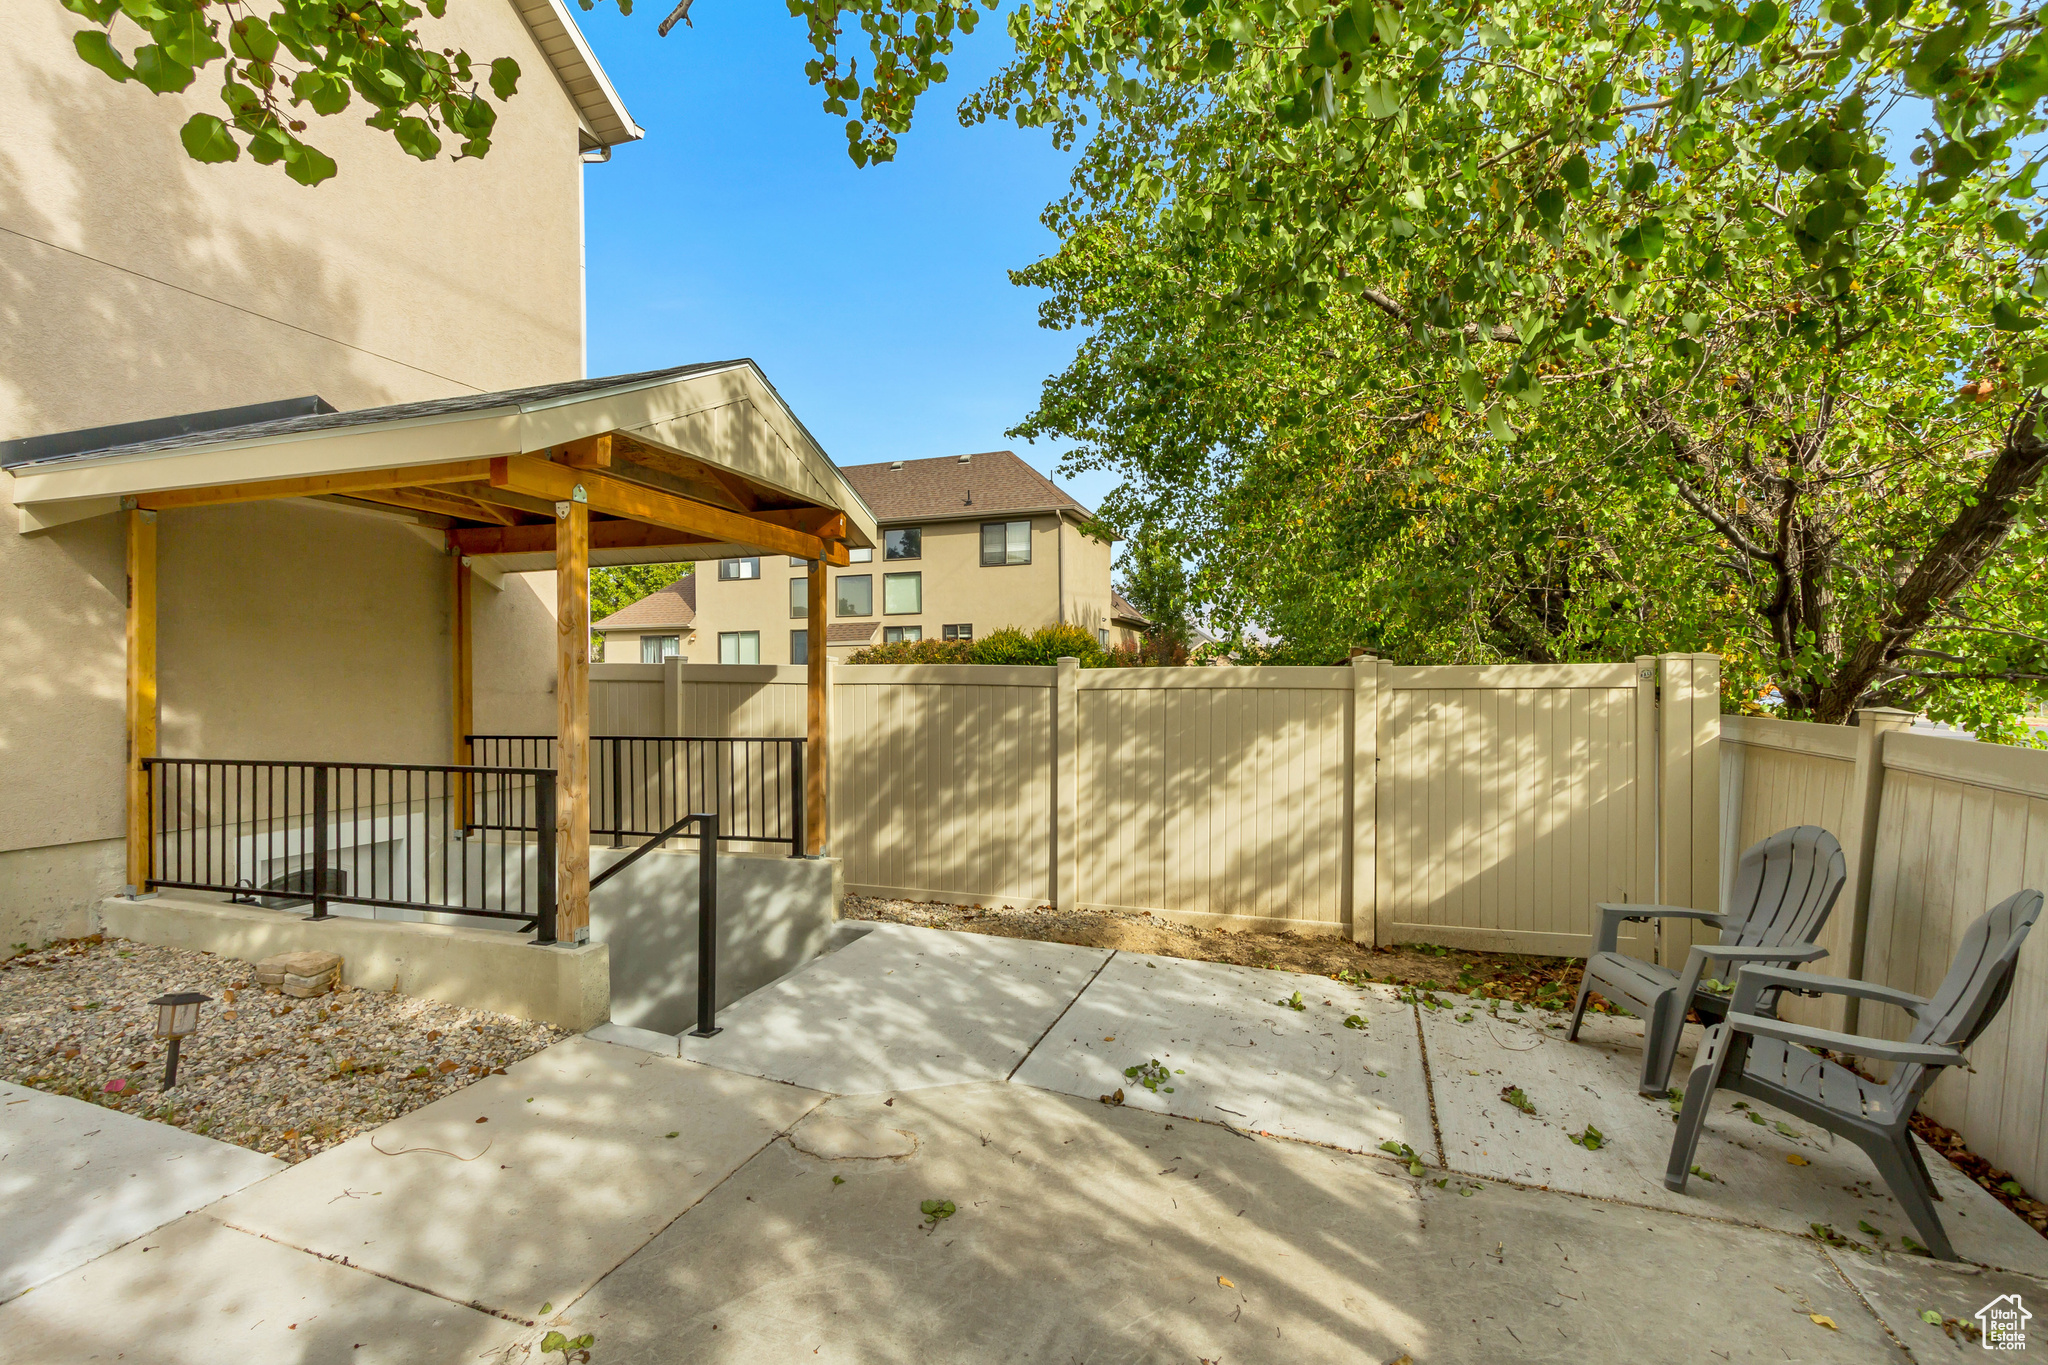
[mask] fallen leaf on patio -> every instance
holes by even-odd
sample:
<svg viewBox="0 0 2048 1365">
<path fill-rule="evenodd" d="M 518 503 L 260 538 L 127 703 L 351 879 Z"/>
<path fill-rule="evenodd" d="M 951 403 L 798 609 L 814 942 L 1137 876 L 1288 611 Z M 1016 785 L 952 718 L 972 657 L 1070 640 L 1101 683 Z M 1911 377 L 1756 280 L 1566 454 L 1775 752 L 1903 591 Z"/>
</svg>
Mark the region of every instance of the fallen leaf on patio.
<svg viewBox="0 0 2048 1365">
<path fill-rule="evenodd" d="M 1943 1315 L 1935 1309 L 1925 1309 L 1920 1312 L 1919 1316 L 1922 1321 L 1930 1325 L 1940 1326 L 1943 1320 Z"/>
<path fill-rule="evenodd" d="M 1501 1099 L 1524 1113 L 1532 1116 L 1536 1114 L 1536 1107 L 1520 1087 L 1511 1085 L 1503 1088 L 1499 1095 Z"/>
<path fill-rule="evenodd" d="M 1099 1097 L 1101 1104 L 1121 1106 L 1124 1102 L 1124 1091 L 1120 1088 L 1110 1094 L 1104 1094 Z"/>
<path fill-rule="evenodd" d="M 1355 1014 L 1345 1017 L 1343 1024 L 1346 1028 L 1355 1029 L 1364 1029 L 1368 1027 L 1367 1020 L 1360 1015 Z"/>
<path fill-rule="evenodd" d="M 1879 1228 L 1875 1227 L 1866 1220 L 1859 1220 L 1858 1226 L 1860 1230 L 1868 1235 L 1877 1236 L 1882 1236 L 1884 1235 Z"/>
<path fill-rule="evenodd" d="M 480 1124 L 486 1123 L 490 1120 L 485 1116 L 480 1116 L 475 1119 L 475 1123 Z"/>
<path fill-rule="evenodd" d="M 1719 1178 L 1708 1172 L 1695 1163 L 1690 1169 L 1690 1174 L 1712 1182 L 1718 1182 Z"/>
<path fill-rule="evenodd" d="M 1303 1011 L 1307 1008 L 1302 998 L 1301 992 L 1297 990 L 1289 999 L 1278 1000 L 1274 1002 L 1279 1006 L 1297 1011 Z"/>
<path fill-rule="evenodd" d="M 1761 1126 L 1766 1125 L 1766 1120 L 1758 1113 L 1754 1111 L 1750 1111 L 1747 1116 L 1749 1120 L 1753 1123 Z"/>
<path fill-rule="evenodd" d="M 1115 1042 L 1115 1036 L 1105 1036 L 1103 1039 L 1104 1042 Z"/>
<path fill-rule="evenodd" d="M 664 1135 L 665 1139 L 673 1139 L 679 1136 L 679 1131 L 671 1131 Z"/>
<path fill-rule="evenodd" d="M 949 1200 L 926 1200 L 921 1202 L 920 1209 L 929 1226 L 935 1227 L 938 1222 L 954 1215 L 957 1210 L 955 1204 Z"/>
<path fill-rule="evenodd" d="M 1581 1134 L 1568 1135 L 1568 1140 L 1590 1151 L 1599 1150 L 1605 1143 L 1605 1136 L 1593 1125 L 1588 1124 Z"/>
<path fill-rule="evenodd" d="M 1801 1134 L 1784 1122 L 1778 1121 L 1774 1126 L 1776 1131 L 1789 1138 L 1800 1138 Z"/>
<path fill-rule="evenodd" d="M 544 1303 L 539 1311 L 542 1316 L 546 1315 L 552 1311 L 552 1301 Z"/>
<path fill-rule="evenodd" d="M 127 1083 L 126 1078 L 116 1078 L 105 1083 L 102 1090 L 107 1093 L 120 1093 L 126 1089 Z"/>
<path fill-rule="evenodd" d="M 1404 1354 L 1385 1363 L 1385 1365 L 1413 1365 L 1412 1356 L 1408 1354 Z"/>
<path fill-rule="evenodd" d="M 835 1185 L 839 1185 L 845 1183 L 844 1176 L 834 1175 L 831 1182 Z"/>
<path fill-rule="evenodd" d="M 1235 1288 L 1234 1283 L 1226 1277 L 1218 1275 L 1218 1284 L 1223 1287 L 1230 1288 Z"/>
<path fill-rule="evenodd" d="M 1828 1316 L 1817 1313 L 1809 1313 L 1809 1317 L 1815 1324 L 1832 1331 L 1839 1330 L 1835 1322 Z"/>
<path fill-rule="evenodd" d="M 1788 1163 L 1797 1166 L 1806 1166 L 1810 1164 L 1808 1159 L 1796 1153 L 1788 1153 L 1785 1158 Z"/>
</svg>

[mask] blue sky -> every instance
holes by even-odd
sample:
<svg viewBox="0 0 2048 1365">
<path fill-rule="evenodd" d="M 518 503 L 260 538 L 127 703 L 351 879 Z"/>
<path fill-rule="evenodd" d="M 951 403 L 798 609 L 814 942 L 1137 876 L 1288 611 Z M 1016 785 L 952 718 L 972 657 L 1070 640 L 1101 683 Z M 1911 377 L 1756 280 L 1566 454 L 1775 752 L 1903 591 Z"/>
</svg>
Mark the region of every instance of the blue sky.
<svg viewBox="0 0 2048 1365">
<path fill-rule="evenodd" d="M 1005 272 L 1047 255 L 1055 241 L 1037 222 L 1040 209 L 1063 191 L 1071 161 L 1039 133 L 992 125 L 961 129 L 953 108 L 996 67 L 1009 44 L 998 23 L 987 20 L 950 60 L 952 79 L 923 104 L 893 163 L 859 170 L 846 157 L 842 119 L 825 114 L 802 72 L 810 53 L 802 25 L 773 0 L 722 0 L 693 7 L 694 26 L 656 38 L 664 0 L 643 0 L 630 19 L 605 6 L 576 17 L 647 138 L 585 171 L 590 373 L 603 375 L 740 355 L 754 358 L 830 454 L 843 465 L 1010 447 L 1050 474 L 1060 449 L 1025 446 L 1002 435 L 1033 408 L 1043 379 L 1065 367 L 1075 339 L 1037 327 L 1035 294 L 1011 286 Z M 1074 481 L 1069 489 L 1092 506 L 1110 484 L 1100 473 Z"/>
</svg>

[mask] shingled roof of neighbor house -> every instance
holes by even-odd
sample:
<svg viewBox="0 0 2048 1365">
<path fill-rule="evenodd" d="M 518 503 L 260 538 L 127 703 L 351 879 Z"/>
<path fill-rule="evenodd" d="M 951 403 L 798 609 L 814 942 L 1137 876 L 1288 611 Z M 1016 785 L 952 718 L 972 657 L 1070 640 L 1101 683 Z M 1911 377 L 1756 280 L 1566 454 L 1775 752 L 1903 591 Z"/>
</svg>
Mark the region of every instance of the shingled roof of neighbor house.
<svg viewBox="0 0 2048 1365">
<path fill-rule="evenodd" d="M 693 624 L 696 612 L 696 575 L 688 572 L 669 585 L 635 601 L 591 625 L 593 631 L 641 629 L 677 628 Z"/>
<path fill-rule="evenodd" d="M 1118 592 L 1112 591 L 1111 598 L 1111 618 L 1116 621 L 1132 621 L 1144 626 L 1150 626 L 1149 619 Z"/>
<path fill-rule="evenodd" d="M 828 625 L 827 642 L 828 646 L 852 643 L 867 643 L 871 641 L 877 628 L 876 623 L 856 623 L 840 623 Z"/>
<path fill-rule="evenodd" d="M 841 474 L 874 513 L 878 522 L 972 517 L 1001 512 L 1070 510 L 1089 517 L 1093 512 L 1009 450 L 841 467 Z"/>
</svg>

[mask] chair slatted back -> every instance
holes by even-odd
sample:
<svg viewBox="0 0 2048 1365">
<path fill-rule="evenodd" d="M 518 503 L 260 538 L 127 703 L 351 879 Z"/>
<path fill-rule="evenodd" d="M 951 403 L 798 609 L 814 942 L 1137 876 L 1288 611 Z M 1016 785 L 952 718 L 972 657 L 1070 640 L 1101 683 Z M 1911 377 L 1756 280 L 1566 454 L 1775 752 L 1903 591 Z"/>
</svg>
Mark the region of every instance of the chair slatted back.
<svg viewBox="0 0 2048 1365">
<path fill-rule="evenodd" d="M 1950 969 L 1906 1041 L 1965 1048 L 1991 1026 L 2009 993 L 2020 948 L 2043 909 L 2043 894 L 2037 890 L 2020 890 L 1985 912 L 1964 931 Z M 1901 1065 L 1889 1088 L 1903 1102 L 1916 1099 L 1935 1076 L 1934 1069 L 1916 1064 Z"/>
<path fill-rule="evenodd" d="M 1728 921 L 1719 941 L 1728 946 L 1787 946 L 1816 941 L 1846 882 L 1846 861 L 1838 840 L 1824 828 L 1808 825 L 1789 828 L 1759 841 L 1743 853 L 1725 910 Z"/>
</svg>

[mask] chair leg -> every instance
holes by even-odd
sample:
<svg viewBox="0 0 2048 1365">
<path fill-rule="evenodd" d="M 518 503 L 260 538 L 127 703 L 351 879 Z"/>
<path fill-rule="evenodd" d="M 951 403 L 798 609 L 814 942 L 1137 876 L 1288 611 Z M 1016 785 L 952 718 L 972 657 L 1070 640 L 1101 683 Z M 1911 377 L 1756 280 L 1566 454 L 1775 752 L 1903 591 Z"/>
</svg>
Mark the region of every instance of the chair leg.
<svg viewBox="0 0 2048 1365">
<path fill-rule="evenodd" d="M 1575 1042 L 1585 1013 L 1590 989 L 1592 960 L 1590 957 L 1582 971 L 1581 980 L 1576 997 L 1573 1015 L 1567 1034 L 1567 1041 Z"/>
<path fill-rule="evenodd" d="M 1679 1192 L 1684 1192 L 1713 1093 L 1718 1087 L 1725 1060 L 1726 1029 L 1724 1024 L 1708 1031 L 1689 1078 L 1670 1153 L 1664 1182 L 1667 1188 Z"/>
<path fill-rule="evenodd" d="M 1676 992 L 1672 991 L 1656 999 L 1645 1019 L 1644 1050 L 1638 1092 L 1646 1096 L 1663 1097 L 1670 1087 L 1670 1077 L 1683 1031 L 1683 1002 L 1678 1000 Z"/>
<path fill-rule="evenodd" d="M 1878 1141 L 1865 1149 L 1933 1257 L 1945 1261 L 1958 1260 L 1933 1204 L 1931 1181 L 1912 1146 L 1910 1129 L 1892 1135 L 1890 1141 Z"/>
</svg>

